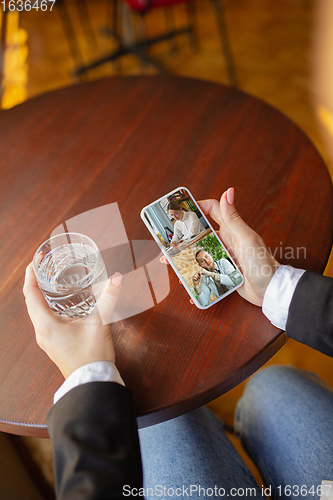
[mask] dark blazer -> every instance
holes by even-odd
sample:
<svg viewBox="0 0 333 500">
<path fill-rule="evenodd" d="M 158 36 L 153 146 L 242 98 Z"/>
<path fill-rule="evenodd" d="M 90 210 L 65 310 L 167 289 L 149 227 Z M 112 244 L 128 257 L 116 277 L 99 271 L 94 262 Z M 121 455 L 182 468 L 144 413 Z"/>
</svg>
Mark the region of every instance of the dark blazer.
<svg viewBox="0 0 333 500">
<path fill-rule="evenodd" d="M 131 488 L 142 488 L 142 471 L 138 435 L 135 414 L 132 402 L 131 391 L 125 387 L 113 382 L 92 382 L 76 387 L 60 399 L 52 408 L 47 416 L 48 431 L 51 438 L 54 450 L 54 465 L 57 500 L 92 500 L 130 498 L 122 495 L 123 486 L 127 485 Z"/>
<path fill-rule="evenodd" d="M 68 393 L 52 408 L 47 417 L 48 429 L 54 448 L 55 480 L 58 500 L 92 500 L 128 498 L 122 495 L 124 485 L 138 489 L 142 487 L 142 472 L 139 445 L 135 415 L 132 403 L 131 393 L 127 388 L 111 382 L 94 382 L 79 386 Z M 287 335 L 328 355 L 333 356 L 333 279 L 307 271 L 302 276 L 295 290 L 289 310 L 286 331 Z"/>
<path fill-rule="evenodd" d="M 289 310 L 286 328 L 286 335 L 323 353 L 333 357 L 333 278 L 323 276 L 310 271 L 306 271 L 299 280 L 292 299 Z"/>
</svg>

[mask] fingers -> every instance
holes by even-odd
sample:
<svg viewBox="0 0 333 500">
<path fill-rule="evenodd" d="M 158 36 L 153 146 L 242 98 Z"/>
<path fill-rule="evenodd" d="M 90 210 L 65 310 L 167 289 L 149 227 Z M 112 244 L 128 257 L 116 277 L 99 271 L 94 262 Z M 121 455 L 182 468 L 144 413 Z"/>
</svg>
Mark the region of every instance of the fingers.
<svg viewBox="0 0 333 500">
<path fill-rule="evenodd" d="M 111 323 L 111 318 L 117 302 L 120 293 L 120 289 L 122 280 L 122 275 L 117 272 L 109 279 L 105 288 L 103 291 L 101 296 L 97 302 L 96 306 L 98 310 L 103 325 Z"/>
<path fill-rule="evenodd" d="M 36 260 L 37 267 L 39 265 L 43 258 L 43 253 L 41 250 L 37 255 L 35 260 Z"/>
<path fill-rule="evenodd" d="M 216 200 L 207 200 L 199 201 L 198 204 L 205 215 L 209 215 L 213 219 L 221 226 L 223 222 L 233 235 L 243 236 L 243 232 L 250 229 L 248 225 L 243 220 L 238 213 L 234 204 L 235 194 L 234 188 L 230 188 L 224 192 L 221 198 L 220 203 Z"/>
<path fill-rule="evenodd" d="M 206 199 L 208 200 L 203 200 L 198 202 L 198 204 L 202 211 L 205 215 L 209 215 L 212 219 L 220 225 L 221 225 L 222 220 L 220 208 L 220 205 L 218 201 L 214 199 Z"/>
<path fill-rule="evenodd" d="M 37 282 L 34 271 L 33 270 L 33 266 L 32 261 L 26 268 L 24 285 L 23 288 L 23 292 L 26 298 L 30 293 L 31 289 L 32 288 L 38 288 Z"/>
<path fill-rule="evenodd" d="M 222 196 L 220 202 L 220 211 L 222 219 L 224 224 L 233 236 L 239 241 L 243 239 L 253 235 L 253 231 L 243 220 L 240 216 L 235 207 L 234 202 L 234 188 L 229 188 Z"/>
<path fill-rule="evenodd" d="M 233 187 L 229 188 L 228 187 L 227 194 L 227 201 L 229 205 L 233 205 L 234 203 L 234 201 L 235 191 Z"/>
<path fill-rule="evenodd" d="M 23 291 L 25 297 L 29 315 L 34 324 L 38 318 L 42 320 L 48 318 L 53 315 L 51 310 L 50 310 L 44 297 L 38 286 L 33 267 L 31 262 L 26 269 Z"/>
</svg>

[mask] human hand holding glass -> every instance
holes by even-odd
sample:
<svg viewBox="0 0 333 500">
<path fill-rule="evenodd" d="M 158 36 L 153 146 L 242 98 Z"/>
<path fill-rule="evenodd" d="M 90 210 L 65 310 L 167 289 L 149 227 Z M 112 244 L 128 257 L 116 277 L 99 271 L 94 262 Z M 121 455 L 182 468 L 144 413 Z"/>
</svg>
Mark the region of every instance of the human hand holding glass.
<svg viewBox="0 0 333 500">
<path fill-rule="evenodd" d="M 35 330 L 37 344 L 44 350 L 51 360 L 55 363 L 66 378 L 79 367 L 95 361 L 106 361 L 115 362 L 115 356 L 109 322 L 104 319 L 109 319 L 115 307 L 119 295 L 122 276 L 118 273 L 109 279 L 92 313 L 84 318 L 74 319 L 63 317 L 51 310 L 37 284 L 36 278 L 31 263 L 27 268 L 23 290 L 29 315 Z"/>
<path fill-rule="evenodd" d="M 103 259 L 95 242 L 87 236 L 79 233 L 68 232 L 53 236 L 40 245 L 33 258 L 33 266 L 38 285 L 51 309 L 63 316 L 74 318 L 81 318 L 89 315 L 94 308 L 107 279 L 107 273 Z"/>
</svg>

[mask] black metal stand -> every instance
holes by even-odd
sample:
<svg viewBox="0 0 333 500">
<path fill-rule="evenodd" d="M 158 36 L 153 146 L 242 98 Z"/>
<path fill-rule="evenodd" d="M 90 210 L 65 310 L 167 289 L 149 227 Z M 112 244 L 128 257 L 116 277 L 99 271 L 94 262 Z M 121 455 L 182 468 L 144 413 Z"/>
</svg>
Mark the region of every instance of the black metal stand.
<svg viewBox="0 0 333 500">
<path fill-rule="evenodd" d="M 173 6 L 168 7 L 170 8 L 165 8 L 164 10 L 167 32 L 173 31 L 175 28 L 174 15 Z M 169 40 L 169 47 L 170 53 L 176 53 L 178 52 L 178 48 L 176 36 Z"/>
<path fill-rule="evenodd" d="M 190 40 L 191 44 L 193 50 L 198 50 L 199 48 L 199 41 L 197 23 L 196 5 L 195 1 L 191 1 L 186 3 L 186 6 L 189 26 L 191 26 Z"/>
<path fill-rule="evenodd" d="M 119 15 L 118 0 L 109 0 L 107 3 L 107 19 L 110 19 L 110 24 L 111 28 L 107 27 L 103 29 L 104 33 L 108 36 L 115 38 L 120 44 L 121 40 L 121 37 L 118 30 L 118 21 Z"/>
<path fill-rule="evenodd" d="M 90 18 L 88 9 L 87 2 L 86 0 L 81 0 L 78 2 L 76 2 L 76 5 L 83 29 L 85 33 L 86 37 L 89 41 L 91 45 L 95 48 L 97 47 L 97 42 L 92 23 Z"/>
<path fill-rule="evenodd" d="M 113 18 L 112 27 L 110 31 L 111 35 L 115 37 L 119 45 L 117 49 L 101 58 L 84 65 L 69 16 L 65 4 L 65 0 L 58 0 L 57 3 L 71 50 L 76 66 L 74 71 L 74 75 L 80 78 L 89 71 L 99 66 L 109 62 L 115 61 L 128 54 L 134 54 L 139 58 L 141 72 L 145 71 L 149 64 L 159 71 L 166 71 L 163 67 L 148 54 L 148 47 L 169 39 L 171 49 L 177 50 L 176 43 L 172 43 L 178 35 L 189 34 L 191 38 L 192 48 L 197 49 L 199 45 L 197 33 L 195 4 L 191 1 L 186 4 L 189 23 L 188 26 L 180 29 L 174 29 L 172 12 L 166 13 L 166 20 L 169 30 L 165 33 L 155 37 L 147 38 L 145 19 L 145 12 L 141 13 L 137 13 L 137 41 L 132 40 L 127 43 L 124 42 L 118 32 L 117 26 L 118 16 L 118 7 L 117 0 L 111 0 Z M 238 87 L 238 83 L 229 40 L 223 7 L 222 0 L 211 0 L 212 5 L 216 16 L 219 33 L 229 81 L 232 86 Z"/>
<path fill-rule="evenodd" d="M 56 4 L 64 29 L 68 42 L 73 59 L 76 66 L 83 66 L 83 61 L 80 50 L 79 45 L 76 38 L 74 29 L 64 0 L 57 0 Z"/>
<path fill-rule="evenodd" d="M 143 66 L 149 64 L 162 72 L 166 70 L 147 54 L 147 48 L 150 46 L 172 38 L 179 35 L 189 33 L 190 28 L 186 27 L 186 28 L 175 30 L 152 38 L 141 40 L 133 44 L 127 46 L 121 45 L 119 48 L 103 57 L 88 64 L 77 67 L 74 72 L 75 76 L 80 76 L 88 71 L 108 62 L 113 61 L 127 54 L 133 54 L 138 56 Z"/>
<path fill-rule="evenodd" d="M 222 0 L 211 0 L 216 15 L 218 27 L 220 35 L 222 48 L 226 64 L 226 68 L 230 84 L 236 88 L 238 87 L 238 84 L 234 65 L 232 55 L 228 34 L 225 19 L 224 11 L 222 3 L 221 4 Z"/>
</svg>

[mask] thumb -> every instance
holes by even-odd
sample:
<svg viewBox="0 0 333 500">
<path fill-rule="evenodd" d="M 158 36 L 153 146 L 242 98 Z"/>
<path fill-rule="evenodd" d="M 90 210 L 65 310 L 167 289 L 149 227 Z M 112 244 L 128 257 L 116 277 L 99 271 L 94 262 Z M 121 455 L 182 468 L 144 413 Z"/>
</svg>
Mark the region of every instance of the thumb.
<svg viewBox="0 0 333 500">
<path fill-rule="evenodd" d="M 252 230 L 243 220 L 237 211 L 234 204 L 234 188 L 230 188 L 224 192 L 221 198 L 220 203 L 220 208 L 222 219 L 224 224 L 236 240 L 240 240 L 252 234 Z"/>
<path fill-rule="evenodd" d="M 99 314 L 103 325 L 111 323 L 111 318 L 117 302 L 120 292 L 122 277 L 120 273 L 116 272 L 108 281 L 100 297 L 97 302 L 96 306 L 98 309 Z"/>
</svg>

